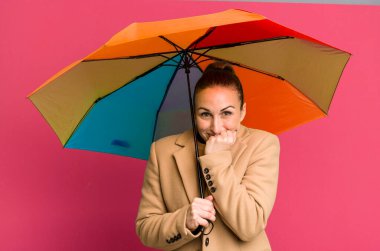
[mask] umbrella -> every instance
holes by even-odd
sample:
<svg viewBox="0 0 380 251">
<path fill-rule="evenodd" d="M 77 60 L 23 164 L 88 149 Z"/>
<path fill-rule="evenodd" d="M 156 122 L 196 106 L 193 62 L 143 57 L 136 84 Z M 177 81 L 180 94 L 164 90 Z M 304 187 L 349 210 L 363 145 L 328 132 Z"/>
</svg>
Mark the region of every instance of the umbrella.
<svg viewBox="0 0 380 251">
<path fill-rule="evenodd" d="M 191 106 L 192 93 L 195 83 L 211 60 L 223 60 L 231 63 L 242 82 L 248 109 L 243 125 L 272 132 L 277 134 L 310 121 L 326 116 L 339 80 L 350 54 L 269 20 L 261 15 L 241 10 L 231 9 L 222 12 L 200 16 L 153 22 L 133 23 L 115 35 L 104 45 L 91 54 L 60 71 L 28 96 L 58 136 L 64 147 L 104 152 L 143 159 L 147 159 L 151 142 L 165 136 L 181 132 L 196 126 L 192 123 Z"/>
</svg>

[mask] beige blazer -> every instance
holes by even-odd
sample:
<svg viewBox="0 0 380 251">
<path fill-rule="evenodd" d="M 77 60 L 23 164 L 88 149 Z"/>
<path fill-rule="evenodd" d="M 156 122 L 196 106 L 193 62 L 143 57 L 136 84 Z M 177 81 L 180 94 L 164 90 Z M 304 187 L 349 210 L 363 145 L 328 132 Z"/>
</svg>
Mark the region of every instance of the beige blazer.
<svg viewBox="0 0 380 251">
<path fill-rule="evenodd" d="M 268 239 L 264 231 L 274 204 L 277 190 L 279 167 L 279 156 L 280 148 L 278 136 L 258 129 L 251 129 L 241 126 L 238 132 L 236 142 L 229 151 L 223 151 L 201 156 L 200 161 L 204 177 L 207 181 L 208 191 L 214 198 L 214 206 L 217 212 L 213 230 L 208 236 L 200 233 L 194 235 L 186 228 L 185 221 L 187 211 L 194 197 L 199 197 L 194 145 L 192 132 L 188 131 L 161 139 L 152 144 L 150 154 L 145 173 L 141 199 L 136 220 L 136 232 L 144 245 L 160 249 L 169 250 L 193 251 L 197 250 L 222 251 L 242 250 L 257 251 L 271 250 Z"/>
</svg>

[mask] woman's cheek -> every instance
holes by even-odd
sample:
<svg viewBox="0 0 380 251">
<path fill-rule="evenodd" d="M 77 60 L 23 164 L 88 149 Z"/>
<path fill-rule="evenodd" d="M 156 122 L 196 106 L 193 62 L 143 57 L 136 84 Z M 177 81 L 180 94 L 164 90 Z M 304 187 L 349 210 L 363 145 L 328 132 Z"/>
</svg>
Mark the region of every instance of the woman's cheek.
<svg viewBox="0 0 380 251">
<path fill-rule="evenodd" d="M 204 123 L 206 122 L 200 119 L 197 119 L 197 126 L 199 134 L 201 135 L 203 139 L 207 141 L 208 137 L 207 135 L 209 134 L 207 134 L 208 128 L 206 123 Z"/>
<path fill-rule="evenodd" d="M 240 122 L 240 117 L 235 117 L 237 118 L 233 118 L 235 119 L 229 122 L 232 122 L 230 123 L 230 127 L 231 129 L 229 130 L 236 131 L 240 128 L 241 123 Z"/>
<path fill-rule="evenodd" d="M 227 130 L 228 130 L 232 131 L 237 130 L 237 126 L 236 123 L 230 122 L 229 122 L 225 124 L 224 128 Z"/>
</svg>

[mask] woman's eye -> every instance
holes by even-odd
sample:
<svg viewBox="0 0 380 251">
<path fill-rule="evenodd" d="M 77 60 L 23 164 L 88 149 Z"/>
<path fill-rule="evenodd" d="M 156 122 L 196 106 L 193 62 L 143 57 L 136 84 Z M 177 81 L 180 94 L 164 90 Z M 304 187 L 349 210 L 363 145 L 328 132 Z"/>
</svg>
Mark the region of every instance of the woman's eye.
<svg viewBox="0 0 380 251">
<path fill-rule="evenodd" d="M 203 112 L 199 115 L 201 115 L 201 117 L 209 117 L 211 114 L 207 112 Z"/>
<path fill-rule="evenodd" d="M 232 115 L 232 112 L 228 111 L 224 111 L 222 114 L 224 115 L 222 116 L 228 116 Z"/>
</svg>

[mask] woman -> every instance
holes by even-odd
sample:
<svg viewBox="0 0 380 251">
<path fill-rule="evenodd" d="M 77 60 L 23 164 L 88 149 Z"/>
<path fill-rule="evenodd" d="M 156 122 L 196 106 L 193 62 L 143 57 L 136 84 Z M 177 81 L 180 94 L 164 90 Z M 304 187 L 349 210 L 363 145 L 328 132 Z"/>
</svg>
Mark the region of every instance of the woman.
<svg viewBox="0 0 380 251">
<path fill-rule="evenodd" d="M 265 231 L 268 219 L 274 204 L 277 188 L 279 165 L 279 142 L 277 136 L 261 130 L 246 128 L 240 124 L 246 113 L 246 106 L 240 81 L 229 64 L 222 62 L 214 62 L 208 66 L 196 85 L 194 96 L 194 110 L 197 127 L 200 155 L 199 160 L 201 165 L 204 183 L 205 199 L 199 198 L 199 194 L 193 137 L 192 131 L 163 138 L 152 144 L 149 160 L 147 164 L 138 215 L 136 221 L 136 231 L 144 245 L 167 250 L 215 250 L 219 251 L 242 250 L 271 250 Z M 199 231 L 203 227 L 205 231 Z"/>
</svg>

